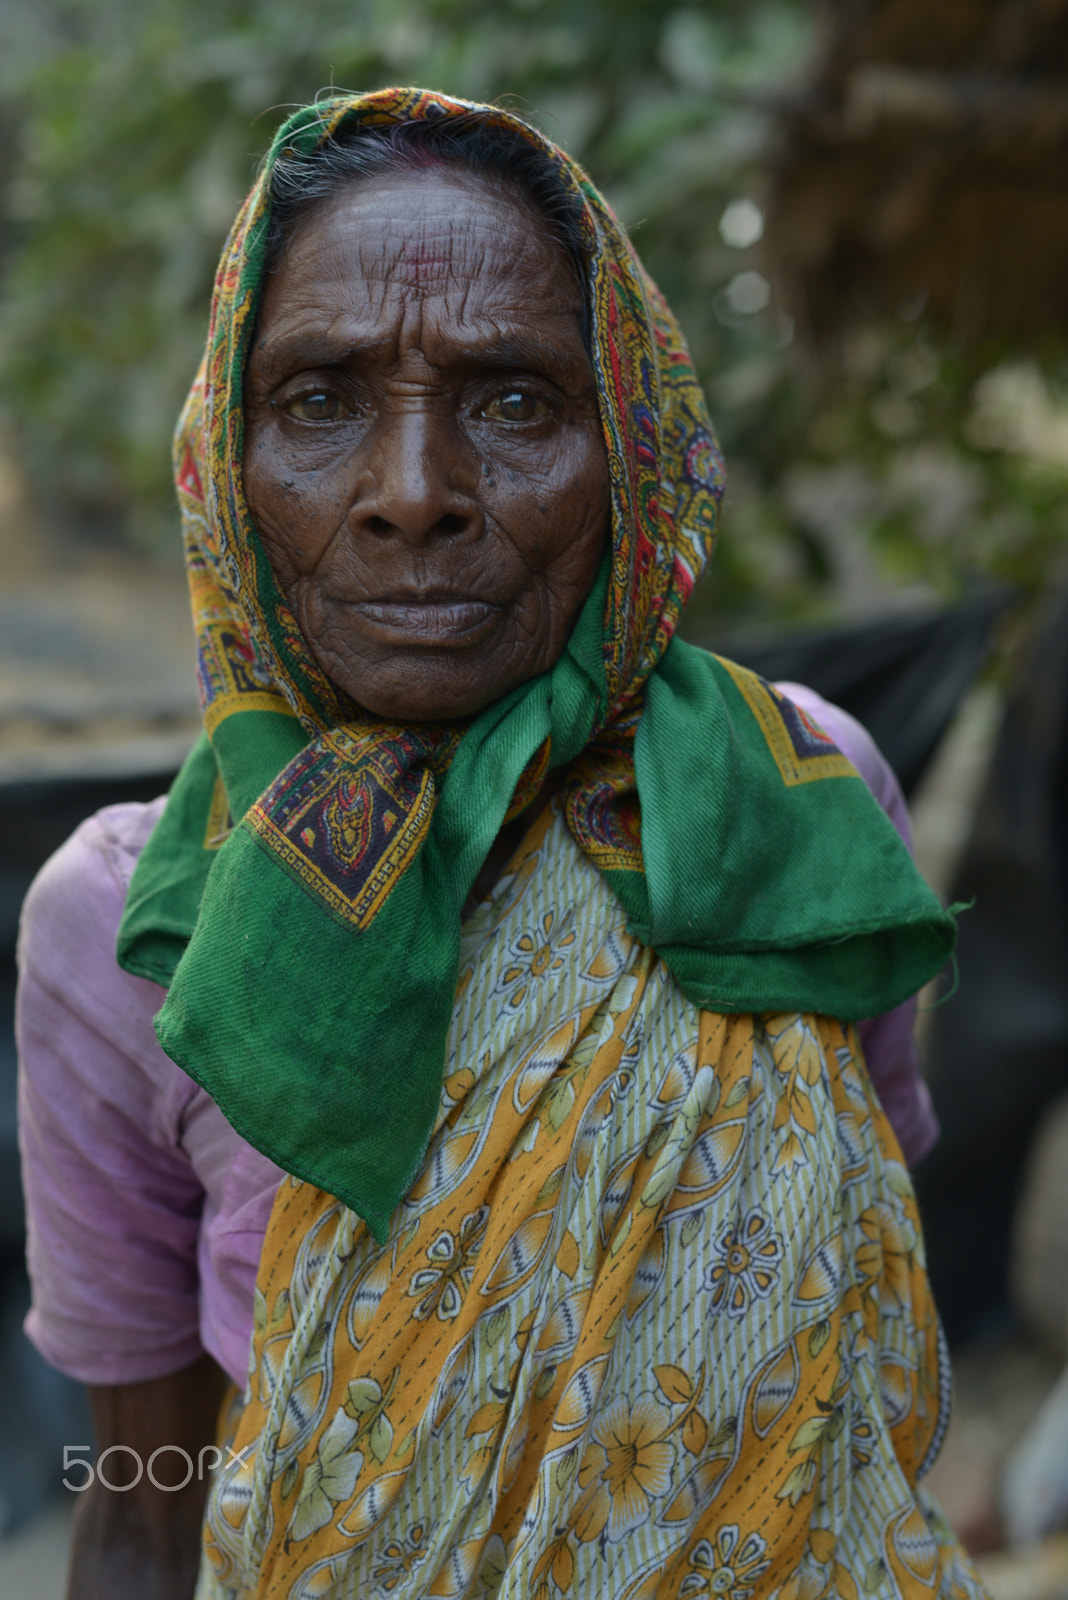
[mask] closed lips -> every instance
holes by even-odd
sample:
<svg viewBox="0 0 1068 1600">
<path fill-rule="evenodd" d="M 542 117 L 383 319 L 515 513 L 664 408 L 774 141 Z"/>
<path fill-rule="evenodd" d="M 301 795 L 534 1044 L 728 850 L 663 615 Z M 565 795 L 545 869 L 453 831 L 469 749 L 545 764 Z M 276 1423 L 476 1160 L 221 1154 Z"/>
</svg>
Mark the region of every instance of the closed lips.
<svg viewBox="0 0 1068 1600">
<path fill-rule="evenodd" d="M 393 597 L 355 602 L 354 607 L 364 618 L 388 630 L 433 637 L 460 637 L 478 630 L 499 614 L 499 607 L 479 597 L 455 596 Z"/>
</svg>

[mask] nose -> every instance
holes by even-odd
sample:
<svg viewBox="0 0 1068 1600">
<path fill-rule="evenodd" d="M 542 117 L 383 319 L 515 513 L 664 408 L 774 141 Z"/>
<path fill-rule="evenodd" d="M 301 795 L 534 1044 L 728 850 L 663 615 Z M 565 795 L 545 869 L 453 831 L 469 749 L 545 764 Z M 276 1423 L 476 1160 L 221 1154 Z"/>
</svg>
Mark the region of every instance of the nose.
<svg viewBox="0 0 1068 1600">
<path fill-rule="evenodd" d="M 473 490 L 479 479 L 479 467 L 474 453 L 455 421 L 435 415 L 431 410 L 411 408 L 380 416 L 364 442 L 364 461 L 348 523 L 352 530 L 417 546 L 442 537 L 473 540 L 481 536 L 485 516 Z"/>
</svg>

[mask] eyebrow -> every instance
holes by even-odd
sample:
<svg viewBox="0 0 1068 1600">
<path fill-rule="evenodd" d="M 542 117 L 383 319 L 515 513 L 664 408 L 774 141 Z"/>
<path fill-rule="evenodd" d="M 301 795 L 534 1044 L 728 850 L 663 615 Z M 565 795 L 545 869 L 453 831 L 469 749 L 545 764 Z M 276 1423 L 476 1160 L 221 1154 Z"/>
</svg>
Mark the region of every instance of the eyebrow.
<svg viewBox="0 0 1068 1600">
<path fill-rule="evenodd" d="M 460 350 L 461 357 L 479 365 L 489 365 L 500 368 L 517 367 L 552 368 L 569 359 L 569 354 L 549 340 L 532 331 L 488 340 L 481 344 L 463 344 Z"/>
<path fill-rule="evenodd" d="M 340 367 L 386 356 L 393 347 L 391 340 L 361 339 L 339 341 L 326 335 L 301 333 L 284 334 L 267 344 L 258 341 L 255 352 L 263 363 L 266 374 L 274 380 L 283 371 L 326 367 Z M 551 374 L 569 364 L 573 354 L 535 330 L 501 336 L 489 335 L 483 340 L 467 338 L 457 342 L 456 355 L 459 360 L 478 368 L 500 371 L 517 368 L 534 368 Z"/>
</svg>

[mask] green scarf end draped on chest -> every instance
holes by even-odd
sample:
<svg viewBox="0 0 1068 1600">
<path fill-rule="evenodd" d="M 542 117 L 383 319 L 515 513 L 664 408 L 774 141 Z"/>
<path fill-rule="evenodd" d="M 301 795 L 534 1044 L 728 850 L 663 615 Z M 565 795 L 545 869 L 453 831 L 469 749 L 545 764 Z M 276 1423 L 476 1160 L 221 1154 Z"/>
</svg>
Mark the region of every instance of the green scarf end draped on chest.
<svg viewBox="0 0 1068 1600">
<path fill-rule="evenodd" d="M 357 933 L 294 887 L 294 878 L 247 815 L 220 842 L 211 833 L 228 756 L 225 724 L 194 747 L 136 870 L 119 939 L 123 967 L 169 988 L 156 1028 L 165 1050 L 215 1098 L 239 1133 L 283 1168 L 344 1199 L 380 1238 L 418 1168 L 436 1116 L 459 961 L 460 908 L 511 796 L 506 777 L 495 795 L 460 783 L 463 816 L 449 820 L 474 847 L 466 871 L 432 837 L 366 928 Z M 886 1011 L 917 990 L 943 964 L 953 945 L 953 920 L 919 877 L 894 829 L 851 766 L 783 698 L 751 674 L 676 642 L 652 680 L 636 741 L 635 763 L 646 871 L 605 870 L 634 934 L 655 949 L 694 1006 L 720 1012 L 809 1011 L 850 1020 Z M 466 735 L 489 771 L 519 771 L 553 724 L 552 674 L 478 718 Z M 254 799 L 307 744 L 298 719 L 263 710 L 241 718 L 242 770 Z"/>
</svg>

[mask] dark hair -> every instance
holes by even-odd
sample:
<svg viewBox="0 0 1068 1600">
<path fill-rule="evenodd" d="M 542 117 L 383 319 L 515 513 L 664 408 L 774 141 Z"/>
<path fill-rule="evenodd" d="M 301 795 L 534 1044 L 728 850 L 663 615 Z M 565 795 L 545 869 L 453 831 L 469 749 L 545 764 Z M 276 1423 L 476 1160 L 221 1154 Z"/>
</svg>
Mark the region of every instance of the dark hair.
<svg viewBox="0 0 1068 1600">
<path fill-rule="evenodd" d="M 397 172 L 421 172 L 440 163 L 496 182 L 505 190 L 519 191 L 543 218 L 550 233 L 563 247 L 574 264 L 580 285 L 584 287 L 586 272 L 582 222 L 584 207 L 580 196 L 565 186 L 551 157 L 526 139 L 518 130 L 490 125 L 480 113 L 374 124 L 351 119 L 308 154 L 292 149 L 283 151 L 272 170 L 270 186 L 270 219 L 264 268 L 271 272 L 294 229 L 309 212 L 353 182 Z"/>
</svg>

